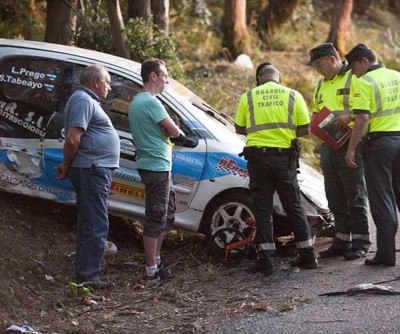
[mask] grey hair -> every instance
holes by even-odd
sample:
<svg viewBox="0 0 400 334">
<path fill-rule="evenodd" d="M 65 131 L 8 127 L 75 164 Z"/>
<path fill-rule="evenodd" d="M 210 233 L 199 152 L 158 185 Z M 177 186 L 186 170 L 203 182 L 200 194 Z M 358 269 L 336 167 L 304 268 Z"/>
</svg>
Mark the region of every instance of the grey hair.
<svg viewBox="0 0 400 334">
<path fill-rule="evenodd" d="M 260 77 L 267 73 L 272 74 L 278 74 L 279 76 L 279 71 L 275 66 L 271 65 L 266 65 L 260 70 L 258 76 L 260 76 Z"/>
<path fill-rule="evenodd" d="M 97 64 L 87 66 L 81 73 L 80 78 L 80 82 L 83 86 L 84 85 L 97 78 L 102 79 L 103 79 L 107 76 L 108 72 L 104 66 Z"/>
</svg>

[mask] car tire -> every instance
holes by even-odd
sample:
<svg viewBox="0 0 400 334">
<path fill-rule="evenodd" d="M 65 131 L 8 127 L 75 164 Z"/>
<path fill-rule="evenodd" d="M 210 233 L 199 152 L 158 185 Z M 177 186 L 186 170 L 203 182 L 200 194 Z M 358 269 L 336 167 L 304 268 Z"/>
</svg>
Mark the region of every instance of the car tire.
<svg viewBox="0 0 400 334">
<path fill-rule="evenodd" d="M 212 263 L 221 263 L 227 265 L 236 265 L 238 264 L 247 257 L 251 242 L 247 243 L 246 241 L 247 237 L 243 233 L 238 230 L 233 228 L 228 227 L 226 228 L 218 229 L 211 238 L 210 246 L 211 258 Z M 226 254 L 226 248 L 236 243 L 241 244 L 232 249 Z"/>
<path fill-rule="evenodd" d="M 254 218 L 252 200 L 249 193 L 236 193 L 238 194 L 226 193 L 221 195 L 208 205 L 201 224 L 201 231 L 210 241 L 212 236 L 220 229 L 225 228 L 233 228 L 240 231 L 245 235 L 247 235 L 246 230 L 249 228 L 246 222 L 249 217 Z"/>
</svg>

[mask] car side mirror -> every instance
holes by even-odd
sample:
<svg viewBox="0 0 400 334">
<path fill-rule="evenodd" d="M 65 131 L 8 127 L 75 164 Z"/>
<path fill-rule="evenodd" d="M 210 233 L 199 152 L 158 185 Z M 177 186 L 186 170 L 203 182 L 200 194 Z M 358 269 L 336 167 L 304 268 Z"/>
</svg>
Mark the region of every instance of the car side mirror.
<svg viewBox="0 0 400 334">
<path fill-rule="evenodd" d="M 176 145 L 191 148 L 195 148 L 198 144 L 198 138 L 196 137 L 188 137 L 182 134 L 181 134 L 177 137 L 172 137 L 171 136 L 170 141 Z"/>
</svg>

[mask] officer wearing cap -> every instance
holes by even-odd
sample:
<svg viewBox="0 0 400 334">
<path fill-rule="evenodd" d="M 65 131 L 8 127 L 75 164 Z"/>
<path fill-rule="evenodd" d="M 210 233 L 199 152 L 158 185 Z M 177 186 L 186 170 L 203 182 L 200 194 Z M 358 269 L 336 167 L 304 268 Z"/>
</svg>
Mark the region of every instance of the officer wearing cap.
<svg viewBox="0 0 400 334">
<path fill-rule="evenodd" d="M 361 258 L 369 251 L 370 243 L 367 196 L 361 152 L 360 147 L 356 146 L 355 155 L 357 162 L 357 168 L 350 168 L 346 163 L 345 159 L 348 143 L 348 141 L 336 151 L 324 142 L 321 148 L 321 168 L 324 176 L 325 188 L 329 206 L 335 216 L 335 237 L 330 247 L 319 253 L 321 257 L 332 257 L 343 256 L 347 260 L 353 260 Z M 315 89 L 313 99 L 313 117 L 325 107 L 336 115 L 334 122 L 339 127 L 351 122 L 351 110 L 350 89 L 352 82 L 356 79 L 346 67 L 346 63 L 342 62 L 337 51 L 332 43 L 324 43 L 310 50 L 310 60 L 306 65 L 312 66 L 323 76 Z"/>
<path fill-rule="evenodd" d="M 365 153 L 365 175 L 372 216 L 377 230 L 377 251 L 374 258 L 364 260 L 366 265 L 375 266 L 394 266 L 396 261 L 395 237 L 398 226 L 398 222 L 396 206 L 400 211 L 400 73 L 386 68 L 384 64 L 378 62 L 376 54 L 366 44 L 358 44 L 345 56 L 354 74 L 359 78 L 353 88 L 351 94 L 353 98 L 353 111 L 356 116 L 353 130 L 346 154 L 346 163 L 353 168 L 357 168 L 356 149 L 360 140 L 364 135 Z"/>
<path fill-rule="evenodd" d="M 290 262 L 292 266 L 309 269 L 315 269 L 318 265 L 314 252 L 313 242 L 305 214 L 300 204 L 300 192 L 297 177 L 297 160 L 299 152 L 297 137 L 310 134 L 310 121 L 306 104 L 301 94 L 280 84 L 280 72 L 268 61 L 258 66 L 256 73 L 257 87 L 243 94 L 240 99 L 235 118 L 235 124 L 236 132 L 247 136 L 246 146 L 243 153 L 248 163 L 248 168 L 250 179 L 250 189 L 254 204 L 254 211 L 257 224 L 257 239 L 259 243 L 258 260 L 248 269 L 266 274 L 272 274 L 273 270 L 272 256 L 274 255 L 275 248 L 272 219 L 273 207 L 273 195 L 276 190 L 292 225 L 296 246 L 299 251 L 299 257 Z"/>
</svg>

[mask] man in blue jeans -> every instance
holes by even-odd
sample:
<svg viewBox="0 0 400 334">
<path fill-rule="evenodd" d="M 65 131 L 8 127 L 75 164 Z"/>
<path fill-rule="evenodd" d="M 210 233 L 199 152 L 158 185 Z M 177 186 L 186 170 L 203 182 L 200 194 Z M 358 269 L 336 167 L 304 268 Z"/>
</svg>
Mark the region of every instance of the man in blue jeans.
<svg viewBox="0 0 400 334">
<path fill-rule="evenodd" d="M 96 288 L 105 288 L 113 285 L 113 283 L 100 280 L 99 274 L 103 258 L 109 228 L 108 211 L 108 199 L 113 170 L 119 167 L 119 156 L 120 146 L 118 134 L 114 128 L 111 121 L 100 105 L 100 99 L 104 99 L 111 89 L 110 85 L 111 79 L 109 74 L 105 68 L 99 65 L 90 65 L 82 71 L 80 78 L 81 86 L 69 98 L 65 107 L 64 124 L 66 135 L 63 151 L 65 160 L 57 167 L 58 179 L 64 179 L 69 177 L 76 191 L 76 199 L 78 210 L 75 270 L 77 283 Z"/>
</svg>

